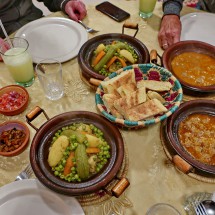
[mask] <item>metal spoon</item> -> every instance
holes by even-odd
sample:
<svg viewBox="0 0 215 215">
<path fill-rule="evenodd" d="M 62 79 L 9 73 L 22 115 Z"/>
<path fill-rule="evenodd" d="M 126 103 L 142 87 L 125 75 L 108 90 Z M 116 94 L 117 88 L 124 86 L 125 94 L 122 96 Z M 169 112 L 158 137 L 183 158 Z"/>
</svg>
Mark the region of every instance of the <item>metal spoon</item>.
<svg viewBox="0 0 215 215">
<path fill-rule="evenodd" d="M 205 207 L 207 211 L 207 214 L 210 215 L 215 215 L 215 202 L 211 200 L 204 200 L 202 203 Z"/>
</svg>

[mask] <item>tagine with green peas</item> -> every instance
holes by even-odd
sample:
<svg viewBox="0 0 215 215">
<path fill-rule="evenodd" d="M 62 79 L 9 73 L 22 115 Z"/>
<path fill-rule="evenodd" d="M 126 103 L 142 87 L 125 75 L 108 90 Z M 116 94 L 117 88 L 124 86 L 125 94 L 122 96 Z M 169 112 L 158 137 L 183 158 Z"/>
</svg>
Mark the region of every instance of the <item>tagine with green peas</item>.
<svg viewBox="0 0 215 215">
<path fill-rule="evenodd" d="M 64 127 L 56 132 L 53 138 L 49 152 L 48 158 L 48 162 L 53 171 L 55 176 L 60 177 L 60 178 L 69 182 L 79 182 L 84 181 L 88 179 L 92 176 L 100 172 L 104 166 L 108 161 L 110 157 L 110 148 L 109 144 L 105 140 L 102 131 L 95 126 L 91 124 L 90 125 L 82 123 L 74 123 L 69 126 Z"/>
<path fill-rule="evenodd" d="M 131 65 L 136 63 L 138 59 L 137 55 L 133 47 L 128 44 L 129 43 L 118 41 L 114 41 L 110 44 L 106 45 L 102 43 L 98 45 L 94 52 L 94 53 L 91 64 L 94 70 L 95 71 L 102 75 L 107 76 L 108 76 L 113 72 L 117 71 L 117 70 L 126 66 Z"/>
</svg>

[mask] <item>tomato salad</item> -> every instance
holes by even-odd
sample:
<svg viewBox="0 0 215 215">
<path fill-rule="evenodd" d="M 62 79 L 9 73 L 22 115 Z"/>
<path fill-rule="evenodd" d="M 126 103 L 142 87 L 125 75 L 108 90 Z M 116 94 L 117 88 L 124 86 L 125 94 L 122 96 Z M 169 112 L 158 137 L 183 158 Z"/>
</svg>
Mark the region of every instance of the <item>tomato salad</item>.
<svg viewBox="0 0 215 215">
<path fill-rule="evenodd" d="M 3 111 L 12 111 L 17 109 L 21 107 L 26 100 L 26 96 L 23 94 L 16 91 L 9 91 L 11 92 L 6 92 L 2 95 L 0 97 L 0 110 Z"/>
<path fill-rule="evenodd" d="M 133 47 L 128 44 L 129 43 L 118 41 L 114 41 L 110 44 L 106 45 L 102 43 L 98 45 L 94 52 L 94 53 L 91 64 L 94 70 L 95 71 L 102 75 L 107 76 L 108 76 L 113 72 L 117 71 L 117 70 L 126 66 L 131 65 L 136 63 L 138 58 L 136 53 Z"/>
</svg>

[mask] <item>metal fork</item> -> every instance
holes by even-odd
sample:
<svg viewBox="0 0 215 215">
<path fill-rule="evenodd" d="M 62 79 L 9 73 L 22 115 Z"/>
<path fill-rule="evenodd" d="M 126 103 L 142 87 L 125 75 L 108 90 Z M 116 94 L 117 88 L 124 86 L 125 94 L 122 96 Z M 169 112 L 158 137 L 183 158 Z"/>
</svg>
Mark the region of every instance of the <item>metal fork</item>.
<svg viewBox="0 0 215 215">
<path fill-rule="evenodd" d="M 30 164 L 28 164 L 26 168 L 16 177 L 15 181 L 17 181 L 30 178 L 31 174 L 32 176 L 33 171 Z"/>
<path fill-rule="evenodd" d="M 197 215 L 208 215 L 208 214 L 204 206 L 201 202 L 195 202 L 194 200 L 193 205 L 194 209 Z"/>
<path fill-rule="evenodd" d="M 85 28 L 88 33 L 95 33 L 100 32 L 96 30 L 87 26 L 80 20 L 77 21 Z"/>
</svg>

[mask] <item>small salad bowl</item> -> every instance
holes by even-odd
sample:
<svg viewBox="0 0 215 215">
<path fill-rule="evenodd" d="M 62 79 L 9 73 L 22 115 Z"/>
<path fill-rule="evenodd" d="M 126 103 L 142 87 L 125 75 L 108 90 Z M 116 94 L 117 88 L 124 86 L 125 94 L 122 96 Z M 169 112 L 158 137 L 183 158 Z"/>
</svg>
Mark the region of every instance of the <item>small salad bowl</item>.
<svg viewBox="0 0 215 215">
<path fill-rule="evenodd" d="M 28 128 L 23 122 L 19 121 L 8 121 L 0 125 L 0 146 L 1 150 L 0 151 L 0 155 L 9 157 L 18 155 L 19 154 L 24 151 L 27 146 L 29 142 L 30 134 L 30 132 Z M 9 141 L 12 144 L 9 146 L 5 143 Z M 12 136 L 13 138 L 10 137 Z"/>
<path fill-rule="evenodd" d="M 17 115 L 23 112 L 27 107 L 29 99 L 29 95 L 27 91 L 24 87 L 17 85 L 8 85 L 10 86 L 6 86 L 0 89 L 0 113 L 4 115 L 10 116 Z"/>
</svg>

